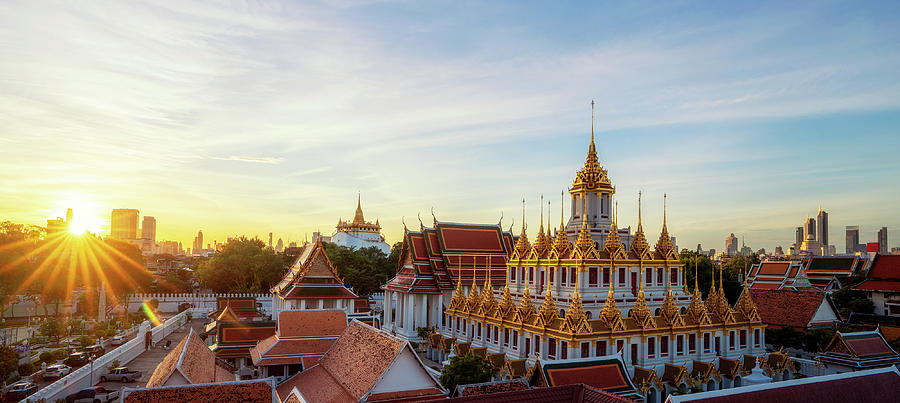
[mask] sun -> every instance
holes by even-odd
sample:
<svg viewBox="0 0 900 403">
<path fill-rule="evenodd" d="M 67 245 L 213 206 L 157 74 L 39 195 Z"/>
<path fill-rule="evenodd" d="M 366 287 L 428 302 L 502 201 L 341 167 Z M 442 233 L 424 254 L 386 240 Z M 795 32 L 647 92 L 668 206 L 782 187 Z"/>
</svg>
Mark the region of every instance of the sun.
<svg viewBox="0 0 900 403">
<path fill-rule="evenodd" d="M 67 223 L 69 232 L 73 234 L 82 234 L 86 232 L 97 233 L 100 231 L 103 223 L 101 208 L 88 197 L 82 196 L 78 197 L 70 197 L 65 201 L 60 203 L 63 213 L 70 207 L 73 211 L 73 215 L 71 221 Z"/>
</svg>

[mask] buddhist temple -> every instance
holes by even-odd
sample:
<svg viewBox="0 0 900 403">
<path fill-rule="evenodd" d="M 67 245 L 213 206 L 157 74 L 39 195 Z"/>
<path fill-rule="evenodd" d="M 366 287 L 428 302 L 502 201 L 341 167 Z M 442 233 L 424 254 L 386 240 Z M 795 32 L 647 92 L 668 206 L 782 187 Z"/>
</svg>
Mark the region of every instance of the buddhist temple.
<svg viewBox="0 0 900 403">
<path fill-rule="evenodd" d="M 336 310 L 300 310 L 296 311 L 282 311 L 279 315 L 277 323 L 277 333 L 261 341 L 249 351 L 254 365 L 259 369 L 262 377 L 273 377 L 280 381 L 316 364 L 337 339 L 347 326 L 347 316 L 344 311 Z"/>
<path fill-rule="evenodd" d="M 349 314 L 355 313 L 355 302 L 359 297 L 351 290 L 344 286 L 343 280 L 336 269 L 329 260 L 322 240 L 317 238 L 316 242 L 306 244 L 302 249 L 288 271 L 280 282 L 271 289 L 273 296 L 273 309 L 276 316 L 283 310 L 324 309 L 334 309 L 343 310 Z"/>
<path fill-rule="evenodd" d="M 654 371 L 661 379 L 668 365 L 686 370 L 717 364 L 720 358 L 737 359 L 746 354 L 757 356 L 765 353 L 764 328 L 755 303 L 747 289 L 733 307 L 725 297 L 721 268 L 715 272 L 705 301 L 695 280 L 692 288 L 685 281 L 685 270 L 667 227 L 665 201 L 661 207 L 663 217 L 655 245 L 650 245 L 641 216 L 642 203 L 640 193 L 634 200 L 638 208 L 634 233 L 619 231 L 622 222 L 611 199 L 615 189 L 606 170 L 599 163 L 592 133 L 584 166 L 577 172 L 568 193 L 569 204 L 574 206 L 567 223 L 561 210 L 559 226 L 555 233 L 543 215 L 531 244 L 524 220 L 518 237 L 513 243 L 500 278 L 495 270 L 471 272 L 461 269 L 462 276 L 454 276 L 452 261 L 436 268 L 428 251 L 435 242 L 426 242 L 428 232 L 408 232 L 403 247 L 416 253 L 405 254 L 396 277 L 391 283 L 430 289 L 445 289 L 456 282 L 448 302 L 442 293 L 437 303 L 446 307 L 440 321 L 435 321 L 433 312 L 409 311 L 419 313 L 417 323 L 439 324 L 441 338 L 455 340 L 455 345 L 470 343 L 471 348 L 486 347 L 488 353 L 505 353 L 508 360 L 525 360 L 532 369 L 539 360 L 589 359 L 614 354 L 621 354 L 629 376 L 634 376 L 635 366 Z M 458 352 L 433 349 L 438 362 Z M 492 237 L 497 249 L 504 238 L 498 226 Z M 661 397 L 674 389 L 654 392 Z M 719 377 L 715 377 L 714 388 L 721 387 Z"/>
<path fill-rule="evenodd" d="M 381 234 L 381 227 L 377 219 L 375 223 L 367 222 L 364 217 L 361 205 L 361 195 L 358 199 L 358 204 L 352 221 L 338 220 L 334 234 L 330 237 L 330 242 L 342 246 L 358 249 L 370 247 L 376 247 L 388 256 L 391 252 L 391 246 L 385 242 L 385 238 Z"/>
</svg>

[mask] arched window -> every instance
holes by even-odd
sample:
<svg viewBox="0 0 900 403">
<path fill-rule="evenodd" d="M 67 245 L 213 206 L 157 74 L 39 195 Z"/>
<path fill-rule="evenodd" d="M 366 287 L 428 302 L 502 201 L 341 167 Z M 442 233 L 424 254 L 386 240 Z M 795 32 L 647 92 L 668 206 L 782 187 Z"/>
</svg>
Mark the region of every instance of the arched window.
<svg viewBox="0 0 900 403">
<path fill-rule="evenodd" d="M 592 319 L 592 312 L 590 311 L 586 311 L 586 315 L 587 319 Z"/>
<path fill-rule="evenodd" d="M 657 308 L 654 312 L 654 316 L 659 316 L 661 311 L 660 308 Z"/>
<path fill-rule="evenodd" d="M 559 317 L 562 318 L 566 317 L 565 316 L 565 311 L 564 309 L 560 309 L 559 313 Z"/>
<path fill-rule="evenodd" d="M 680 309 L 680 313 L 683 315 L 686 314 L 686 309 L 685 307 L 681 307 Z"/>
</svg>

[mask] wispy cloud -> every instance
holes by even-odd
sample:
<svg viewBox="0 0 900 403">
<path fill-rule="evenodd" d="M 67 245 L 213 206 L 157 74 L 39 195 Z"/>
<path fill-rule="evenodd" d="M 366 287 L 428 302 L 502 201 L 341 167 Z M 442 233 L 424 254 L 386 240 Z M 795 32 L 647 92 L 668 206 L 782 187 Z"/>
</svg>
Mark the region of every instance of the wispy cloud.
<svg viewBox="0 0 900 403">
<path fill-rule="evenodd" d="M 280 157 L 259 157 L 237 156 L 231 156 L 226 158 L 220 157 L 210 157 L 213 159 L 217 160 L 236 161 L 256 163 L 271 164 L 277 164 L 283 161 L 284 159 Z"/>
</svg>

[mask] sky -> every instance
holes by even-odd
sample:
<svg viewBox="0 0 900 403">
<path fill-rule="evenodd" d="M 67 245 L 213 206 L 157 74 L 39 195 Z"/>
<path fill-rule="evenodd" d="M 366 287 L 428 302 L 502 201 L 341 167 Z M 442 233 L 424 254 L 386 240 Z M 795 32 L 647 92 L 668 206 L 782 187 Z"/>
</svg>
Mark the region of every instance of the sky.
<svg viewBox="0 0 900 403">
<path fill-rule="evenodd" d="M 545 195 L 557 226 L 561 196 L 583 164 L 591 129 L 591 100 L 595 100 L 594 127 L 600 159 L 616 188 L 620 226 L 637 226 L 637 191 L 643 191 L 643 225 L 654 240 L 662 224 L 663 194 L 668 194 L 667 226 L 681 248 L 723 249 L 725 237 L 734 232 L 755 249 L 791 245 L 795 228 L 820 208 L 830 211 L 830 236 L 840 253 L 844 248 L 844 225 L 860 225 L 862 241 L 874 241 L 877 229 L 888 226 L 890 247 L 899 242 L 900 169 L 900 2 L 576 2 L 360 1 L 88 2 L 0 1 L 0 219 L 40 225 L 74 207 L 76 223 L 106 233 L 112 208 L 134 208 L 157 219 L 157 239 L 182 241 L 187 248 L 200 228 L 209 242 L 242 235 L 300 240 L 317 229 L 330 234 L 339 218 L 352 218 L 359 193 L 367 220 L 379 219 L 388 242 L 399 241 L 404 222 L 417 228 L 417 213 L 429 224 L 432 209 L 441 221 L 514 224 L 519 232 L 524 197 L 531 239 L 540 219 L 539 199 Z"/>
</svg>

